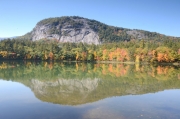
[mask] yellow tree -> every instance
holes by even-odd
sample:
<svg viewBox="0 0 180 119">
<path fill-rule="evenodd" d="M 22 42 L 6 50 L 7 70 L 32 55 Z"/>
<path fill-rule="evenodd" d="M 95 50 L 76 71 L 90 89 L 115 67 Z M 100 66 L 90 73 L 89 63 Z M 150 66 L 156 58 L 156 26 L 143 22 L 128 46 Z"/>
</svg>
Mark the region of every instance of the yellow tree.
<svg viewBox="0 0 180 119">
<path fill-rule="evenodd" d="M 172 62 L 176 60 L 177 58 L 178 60 L 178 53 L 176 52 L 170 48 L 166 47 L 159 47 L 156 49 L 157 53 L 157 58 L 158 62 Z"/>
</svg>

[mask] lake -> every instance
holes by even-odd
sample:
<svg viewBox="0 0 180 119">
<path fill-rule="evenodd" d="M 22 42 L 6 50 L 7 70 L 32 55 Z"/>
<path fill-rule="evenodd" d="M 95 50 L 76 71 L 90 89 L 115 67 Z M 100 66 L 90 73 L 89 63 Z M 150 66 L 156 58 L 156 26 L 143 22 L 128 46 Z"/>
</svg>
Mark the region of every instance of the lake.
<svg viewBox="0 0 180 119">
<path fill-rule="evenodd" d="M 0 119 L 180 119 L 180 68 L 177 66 L 150 65 L 110 63 L 96 63 L 54 62 L 31 62 L 23 61 L 19 62 L 15 61 L 4 62 L 0 61 Z"/>
</svg>

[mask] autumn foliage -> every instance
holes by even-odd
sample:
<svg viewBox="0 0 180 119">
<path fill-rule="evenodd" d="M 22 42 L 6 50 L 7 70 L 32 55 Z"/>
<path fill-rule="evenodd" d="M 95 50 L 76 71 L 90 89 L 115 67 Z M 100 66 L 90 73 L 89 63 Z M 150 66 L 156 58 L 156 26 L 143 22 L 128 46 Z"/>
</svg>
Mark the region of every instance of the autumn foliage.
<svg viewBox="0 0 180 119">
<path fill-rule="evenodd" d="M 0 59 L 4 59 L 6 60 L 10 59 L 27 60 L 56 60 L 79 61 L 102 61 L 125 62 L 134 62 L 138 63 L 143 62 L 180 62 L 180 41 L 167 41 L 163 43 L 150 41 L 150 42 L 142 40 L 143 41 L 138 41 L 134 40 L 129 42 L 111 43 L 104 44 L 100 45 L 93 45 L 95 44 L 90 45 L 81 43 L 78 44 L 72 43 L 42 42 L 36 42 L 21 40 L 2 40 L 4 41 L 0 41 Z"/>
</svg>

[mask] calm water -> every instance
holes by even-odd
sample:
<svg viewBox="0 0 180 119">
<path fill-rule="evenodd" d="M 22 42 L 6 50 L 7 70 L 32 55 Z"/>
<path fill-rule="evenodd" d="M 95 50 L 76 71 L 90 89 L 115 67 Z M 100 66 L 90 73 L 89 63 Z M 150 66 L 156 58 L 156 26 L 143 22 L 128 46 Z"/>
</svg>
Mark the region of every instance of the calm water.
<svg viewBox="0 0 180 119">
<path fill-rule="evenodd" d="M 142 65 L 134 64 L 130 65 L 124 64 L 101 64 L 79 63 L 54 63 L 40 62 L 36 63 L 28 62 L 0 62 L 0 119 L 180 119 L 180 68 L 171 66 L 162 66 Z"/>
</svg>

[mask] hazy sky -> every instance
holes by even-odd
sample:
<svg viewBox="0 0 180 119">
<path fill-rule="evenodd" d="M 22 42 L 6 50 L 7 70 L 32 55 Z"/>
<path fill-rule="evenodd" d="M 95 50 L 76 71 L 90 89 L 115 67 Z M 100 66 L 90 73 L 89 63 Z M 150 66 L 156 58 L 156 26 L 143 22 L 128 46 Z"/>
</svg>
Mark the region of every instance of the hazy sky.
<svg viewBox="0 0 180 119">
<path fill-rule="evenodd" d="M 109 25 L 127 28 L 135 29 L 139 29 L 157 32 L 167 35 L 180 37 L 180 0 L 0 0 L 0 37 L 4 37 L 19 36 L 31 31 L 35 27 L 36 23 L 45 18 L 53 17 L 70 16 L 79 16 L 100 21 L 104 23 Z"/>
</svg>

